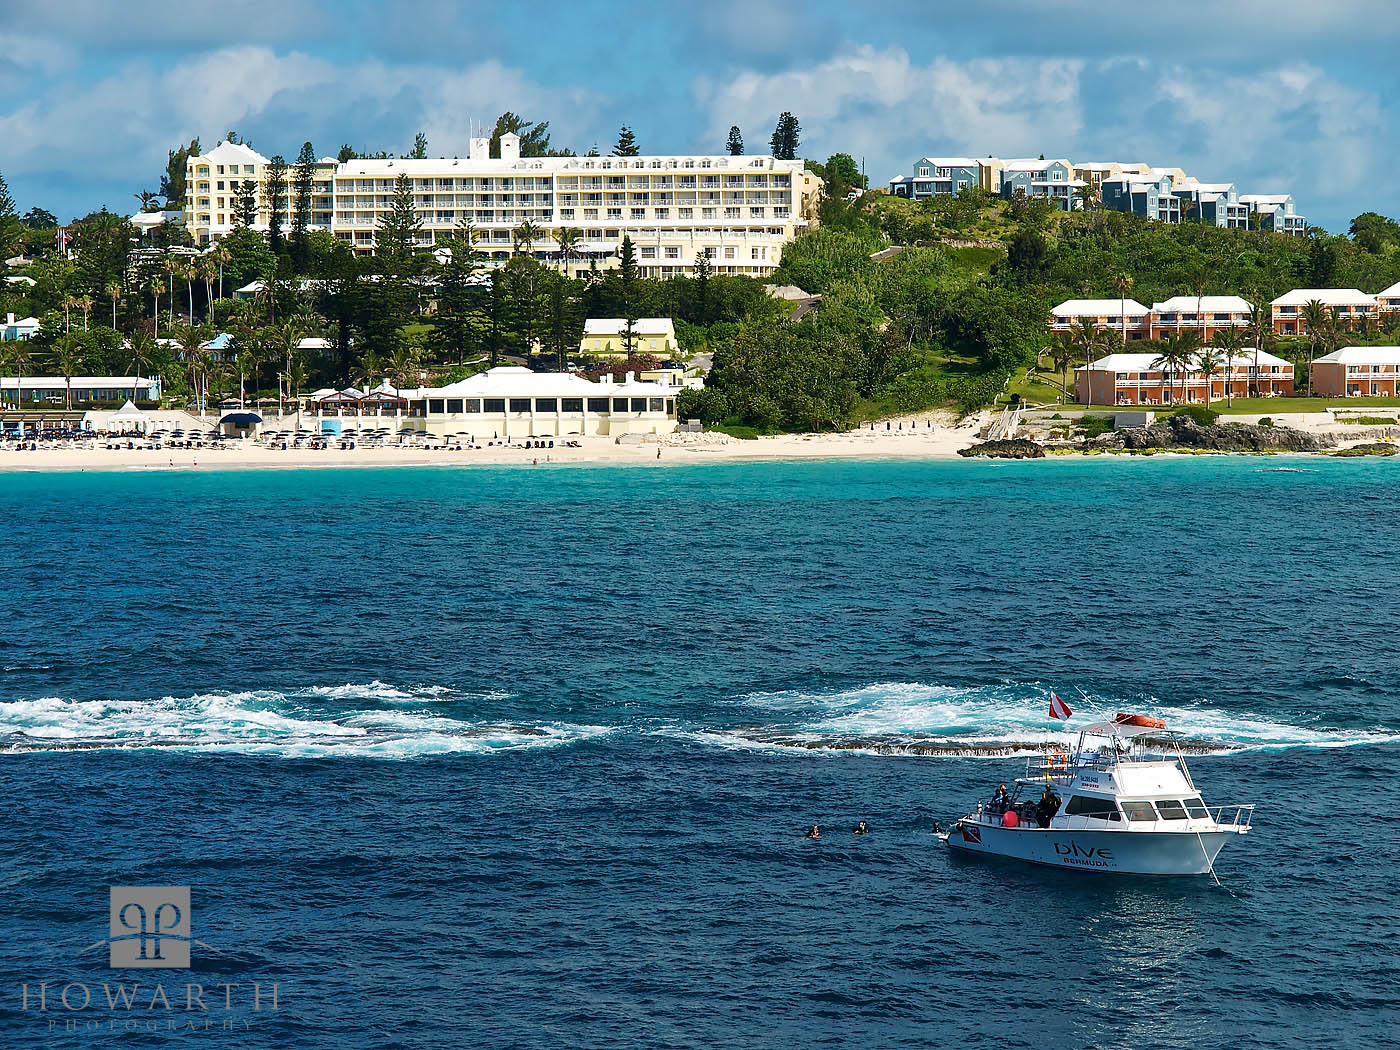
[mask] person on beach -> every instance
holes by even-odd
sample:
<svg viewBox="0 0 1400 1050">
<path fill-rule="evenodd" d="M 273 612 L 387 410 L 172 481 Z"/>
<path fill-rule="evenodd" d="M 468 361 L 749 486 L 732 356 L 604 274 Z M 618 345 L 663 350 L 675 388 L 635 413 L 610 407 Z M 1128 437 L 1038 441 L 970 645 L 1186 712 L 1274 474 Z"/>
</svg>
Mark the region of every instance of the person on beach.
<svg viewBox="0 0 1400 1050">
<path fill-rule="evenodd" d="M 860 820 L 853 830 L 853 834 L 858 835 L 865 835 L 869 833 L 869 830 L 866 821 Z"/>
<path fill-rule="evenodd" d="M 658 447 L 657 452 L 657 459 L 659 460 L 662 458 L 661 449 L 662 448 Z"/>
<path fill-rule="evenodd" d="M 815 840 L 820 838 L 820 829 L 818 825 L 812 825 L 810 829 L 806 832 L 805 838 L 809 840 Z"/>
</svg>

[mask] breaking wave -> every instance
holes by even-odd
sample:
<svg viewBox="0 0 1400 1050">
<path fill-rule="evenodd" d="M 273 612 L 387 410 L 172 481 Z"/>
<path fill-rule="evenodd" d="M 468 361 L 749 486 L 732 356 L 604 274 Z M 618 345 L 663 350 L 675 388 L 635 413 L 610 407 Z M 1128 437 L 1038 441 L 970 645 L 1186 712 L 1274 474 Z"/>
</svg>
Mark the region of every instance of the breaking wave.
<svg viewBox="0 0 1400 1050">
<path fill-rule="evenodd" d="M 151 700 L 112 699 L 76 701 L 53 697 L 0 702 L 0 748 L 12 751 L 162 748 L 304 757 L 347 755 L 384 758 L 407 758 L 429 755 L 496 752 L 563 745 L 607 734 L 610 727 L 556 723 L 460 719 L 441 713 L 439 705 L 501 698 L 504 694 L 463 694 L 435 686 L 409 692 L 377 681 L 366 685 L 316 686 L 290 693 L 268 690 L 208 693 Z M 426 705 L 420 710 L 404 709 L 411 704 Z"/>
<path fill-rule="evenodd" d="M 730 750 L 938 756 L 1011 756 L 1064 748 L 1074 743 L 1080 725 L 1125 709 L 1165 719 L 1188 753 L 1297 748 L 1338 748 L 1400 741 L 1400 732 L 1385 727 L 1349 728 L 1297 724 L 1204 704 L 1167 705 L 1149 697 L 1074 699 L 1075 716 L 1067 725 L 1047 719 L 1048 687 L 1035 682 L 968 688 L 900 682 L 880 683 L 835 692 L 769 691 L 697 706 L 674 717 L 652 716 L 625 702 L 598 709 L 584 722 L 535 718 L 519 698 L 503 692 L 468 693 L 437 685 L 406 687 L 375 680 L 364 684 L 317 685 L 291 690 L 219 691 L 154 699 L 99 699 L 78 701 L 55 697 L 0 701 L 0 752 L 162 748 L 302 757 L 341 756 L 396 758 L 457 754 L 487 754 L 565 746 L 622 733 L 667 737 Z"/>
<path fill-rule="evenodd" d="M 1365 730 L 1296 725 L 1249 713 L 1234 713 L 1206 705 L 1167 705 L 1150 698 L 1071 700 L 1076 715 L 1068 724 L 1051 722 L 1047 715 L 1049 687 L 1021 684 L 970 688 L 895 682 L 825 693 L 790 691 L 750 694 L 739 699 L 740 706 L 761 718 L 735 727 L 689 733 L 693 739 L 728 747 L 900 754 L 1008 756 L 1064 748 L 1076 742 L 1079 725 L 1125 710 L 1161 718 L 1182 737 L 1182 749 L 1194 753 L 1297 748 L 1332 748 L 1400 741 L 1400 733 L 1380 727 Z"/>
</svg>

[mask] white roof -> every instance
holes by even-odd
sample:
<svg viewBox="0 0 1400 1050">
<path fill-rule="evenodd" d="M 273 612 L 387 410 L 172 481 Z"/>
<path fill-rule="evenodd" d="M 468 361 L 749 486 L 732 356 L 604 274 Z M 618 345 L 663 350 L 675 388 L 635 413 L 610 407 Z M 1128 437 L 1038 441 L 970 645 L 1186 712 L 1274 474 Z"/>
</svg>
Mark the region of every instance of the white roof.
<svg viewBox="0 0 1400 1050">
<path fill-rule="evenodd" d="M 1041 170 L 1052 164 L 1058 163 L 1073 167 L 1068 160 L 1063 158 L 1030 159 L 1024 158 L 1004 161 L 1003 170 L 1011 172 Z"/>
<path fill-rule="evenodd" d="M 9 328 L 22 328 L 29 327 L 37 329 L 40 325 L 39 320 L 35 317 L 31 316 L 26 318 L 14 320 L 13 322 L 7 321 L 0 322 L 0 327 Z"/>
<path fill-rule="evenodd" d="M 1097 371 L 1159 371 L 1153 364 L 1161 360 L 1161 353 L 1120 353 L 1112 354 L 1096 360 L 1088 367 Z M 1260 366 L 1276 367 L 1290 365 L 1288 361 L 1263 351 L 1257 351 L 1257 361 Z M 1256 361 L 1256 351 L 1253 347 L 1243 349 L 1234 359 L 1232 364 L 1253 366 Z M 1075 371 L 1084 371 L 1086 366 L 1081 366 Z"/>
<path fill-rule="evenodd" d="M 1301 306 L 1310 301 L 1316 300 L 1327 306 L 1350 305 L 1375 306 L 1375 297 L 1354 289 L 1294 289 L 1273 300 L 1271 305 L 1280 306 Z"/>
<path fill-rule="evenodd" d="M 262 291 L 265 286 L 263 281 L 259 280 L 255 280 L 240 288 L 236 289 L 236 293 L 250 293 L 255 294 Z"/>
<path fill-rule="evenodd" d="M 37 282 L 31 277 L 24 275 L 16 275 L 14 276 L 7 276 L 3 279 L 8 283 L 13 284 L 24 284 L 31 287 L 35 286 Z"/>
<path fill-rule="evenodd" d="M 1368 364 L 1394 365 L 1400 362 L 1400 346 L 1349 346 L 1315 359 L 1315 363 Z"/>
<path fill-rule="evenodd" d="M 196 161 L 211 161 L 215 163 L 262 164 L 268 164 L 268 159 L 246 145 L 233 143 L 226 140 L 220 142 L 214 149 L 196 159 Z"/>
<path fill-rule="evenodd" d="M 950 167 L 977 167 L 977 161 L 964 157 L 922 157 L 920 163 L 926 162 L 935 166 Z"/>
<path fill-rule="evenodd" d="M 395 177 L 399 174 L 423 177 L 473 172 L 484 173 L 537 172 L 560 174 L 593 174 L 651 171 L 665 171 L 684 174 L 700 174 L 707 171 L 748 172 L 802 172 L 804 161 L 786 160 L 758 154 L 736 156 L 726 155 L 651 155 L 635 157 L 550 157 L 473 159 L 468 157 L 415 159 L 393 158 L 380 160 L 356 159 L 337 165 L 335 175 L 339 177 Z"/>
<path fill-rule="evenodd" d="M 129 398 L 124 403 L 111 417 L 113 420 L 140 419 L 144 420 L 146 418 L 145 413 L 138 409 Z"/>
<path fill-rule="evenodd" d="M 1144 316 L 1149 312 L 1147 307 L 1131 299 L 1072 299 L 1062 303 L 1052 309 L 1052 315 L 1056 317 L 1111 316 Z"/>
<path fill-rule="evenodd" d="M 1207 295 L 1199 298 L 1199 312 L 1235 312 L 1252 313 L 1252 308 L 1248 301 L 1239 296 L 1229 295 Z M 1176 295 L 1163 302 L 1154 304 L 1153 312 L 1198 312 L 1198 298 L 1193 295 Z"/>
<path fill-rule="evenodd" d="M 298 349 L 307 350 L 325 350 L 330 348 L 331 344 L 329 340 L 323 337 L 306 337 L 299 340 L 297 345 Z"/>
<path fill-rule="evenodd" d="M 585 321 L 583 336 L 599 336 L 620 335 L 624 330 L 626 323 L 625 319 L 617 318 L 590 318 Z M 671 318 L 639 318 L 634 321 L 633 330 L 635 334 L 647 336 L 674 335 L 674 326 Z"/>
<path fill-rule="evenodd" d="M 631 396 L 674 396 L 674 389 L 664 384 L 650 382 L 595 383 L 573 373 L 545 373 L 518 366 L 500 366 L 444 387 L 407 389 L 400 390 L 400 396 L 415 399 L 449 397 L 571 397 L 605 396 L 614 393 Z"/>
<path fill-rule="evenodd" d="M 1240 201 L 1244 203 L 1250 203 L 1283 205 L 1291 200 L 1291 195 L 1285 194 L 1245 194 L 1240 196 Z"/>
<path fill-rule="evenodd" d="M 1376 298 L 1400 298 L 1400 282 L 1398 282 L 1377 293 Z"/>
</svg>

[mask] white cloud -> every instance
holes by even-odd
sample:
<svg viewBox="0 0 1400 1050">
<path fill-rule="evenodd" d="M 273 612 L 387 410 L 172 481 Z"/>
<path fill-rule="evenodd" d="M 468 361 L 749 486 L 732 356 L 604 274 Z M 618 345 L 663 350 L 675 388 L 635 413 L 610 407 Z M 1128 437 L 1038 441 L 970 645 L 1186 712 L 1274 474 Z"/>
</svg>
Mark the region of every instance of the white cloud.
<svg viewBox="0 0 1400 1050">
<path fill-rule="evenodd" d="M 712 140 L 733 122 L 745 128 L 750 150 L 762 150 L 779 111 L 792 110 L 803 123 L 804 152 L 817 157 L 838 149 L 864 156 L 878 179 L 903 169 L 919 154 L 931 151 L 1020 154 L 1038 144 L 1046 151 L 1059 151 L 1079 133 L 1082 123 L 1079 78 L 1084 62 L 1067 59 L 977 59 L 959 61 L 940 56 L 924 66 L 911 61 L 904 49 L 862 47 L 806 69 L 767 74 L 747 70 L 723 78 L 701 77 L 692 85 L 697 102 L 708 118 Z"/>
</svg>

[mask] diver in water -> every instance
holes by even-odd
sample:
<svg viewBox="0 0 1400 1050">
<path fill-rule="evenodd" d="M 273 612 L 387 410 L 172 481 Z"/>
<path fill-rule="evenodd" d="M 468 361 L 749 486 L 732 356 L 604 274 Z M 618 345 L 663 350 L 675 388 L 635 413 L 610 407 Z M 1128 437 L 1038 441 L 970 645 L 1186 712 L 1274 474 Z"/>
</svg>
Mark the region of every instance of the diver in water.
<svg viewBox="0 0 1400 1050">
<path fill-rule="evenodd" d="M 869 830 L 866 821 L 862 820 L 861 819 L 853 830 L 853 834 L 858 835 L 865 835 L 869 833 Z"/>
<path fill-rule="evenodd" d="M 942 834 L 942 830 L 939 822 L 934 820 L 932 828 L 932 833 L 936 835 Z"/>
<path fill-rule="evenodd" d="M 810 829 L 806 832 L 805 838 L 811 840 L 815 840 L 820 838 L 820 829 L 818 825 L 812 825 Z"/>
</svg>

